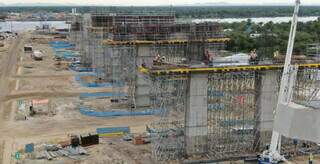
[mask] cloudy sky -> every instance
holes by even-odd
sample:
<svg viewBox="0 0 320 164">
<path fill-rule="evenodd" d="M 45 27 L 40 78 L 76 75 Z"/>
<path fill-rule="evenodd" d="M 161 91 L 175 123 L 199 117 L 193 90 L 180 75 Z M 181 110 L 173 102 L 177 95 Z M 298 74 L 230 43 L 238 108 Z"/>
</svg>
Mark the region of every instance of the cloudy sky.
<svg viewBox="0 0 320 164">
<path fill-rule="evenodd" d="M 88 4 L 95 5 L 148 5 L 146 6 L 155 5 L 185 5 L 199 3 L 217 3 L 222 2 L 246 4 L 252 4 L 273 3 L 294 3 L 294 0 L 241 0 L 227 0 L 229 1 L 223 0 L 52 0 L 0 0 L 0 3 L 8 4 L 17 3 L 53 3 L 62 4 L 67 3 L 71 4 L 88 5 Z M 320 0 L 302 0 L 303 4 L 320 4 Z"/>
</svg>

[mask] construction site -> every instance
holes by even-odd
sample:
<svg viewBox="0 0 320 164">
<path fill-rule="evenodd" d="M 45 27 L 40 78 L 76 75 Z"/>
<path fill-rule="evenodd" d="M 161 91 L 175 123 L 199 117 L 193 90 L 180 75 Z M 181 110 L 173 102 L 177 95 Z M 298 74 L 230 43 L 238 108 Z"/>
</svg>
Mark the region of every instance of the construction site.
<svg viewBox="0 0 320 164">
<path fill-rule="evenodd" d="M 79 15 L 74 8 L 69 19 L 70 29 L 54 31 L 37 30 L 20 33 L 16 38 L 4 40 L 4 45 L 0 51 L 2 67 L 0 86 L 3 91 L 0 95 L 1 100 L 0 123 L 0 160 L 3 164 L 20 163 L 32 164 L 43 163 L 210 163 L 262 163 L 267 160 L 271 163 L 282 161 L 300 164 L 307 162 L 311 155 L 314 163 L 320 162 L 319 129 L 317 125 L 319 113 L 319 75 L 320 61 L 308 59 L 290 61 L 294 42 L 297 15 L 300 3 L 297 2 L 285 60 L 279 61 L 272 59 L 258 58 L 259 54 L 254 51 L 246 55 L 224 50 L 231 39 L 226 36 L 220 23 L 216 22 L 198 23 L 181 23 L 177 21 L 174 12 L 152 13 L 122 13 L 96 12 Z"/>
</svg>

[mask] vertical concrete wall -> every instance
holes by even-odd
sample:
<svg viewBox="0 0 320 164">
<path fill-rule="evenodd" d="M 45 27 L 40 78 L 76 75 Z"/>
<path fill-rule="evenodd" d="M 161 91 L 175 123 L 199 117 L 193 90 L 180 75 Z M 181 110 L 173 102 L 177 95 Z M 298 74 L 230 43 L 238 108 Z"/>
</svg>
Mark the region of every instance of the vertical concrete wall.
<svg viewBox="0 0 320 164">
<path fill-rule="evenodd" d="M 273 112 L 275 109 L 277 104 L 278 96 L 278 88 L 279 84 L 278 83 L 279 72 L 277 71 L 272 70 L 268 71 L 265 71 L 262 75 L 261 79 L 260 96 L 258 101 L 258 105 L 260 113 L 260 131 L 264 132 L 265 131 L 272 131 L 273 127 L 273 122 L 274 116 Z"/>
<path fill-rule="evenodd" d="M 152 62 L 155 56 L 155 54 L 152 54 L 152 47 L 149 45 L 137 45 L 137 58 L 136 62 L 138 66 L 141 66 L 142 63 L 144 63 L 148 66 L 152 65 L 153 62 Z"/>
<path fill-rule="evenodd" d="M 188 86 L 187 99 L 187 104 L 185 124 L 186 149 L 186 153 L 189 155 L 195 154 L 199 154 L 207 152 L 208 129 L 207 124 L 207 101 L 208 79 L 208 74 L 191 74 Z"/>
<path fill-rule="evenodd" d="M 151 81 L 146 79 L 144 76 L 144 75 L 138 73 L 136 77 L 136 81 L 135 96 L 135 103 L 137 108 L 143 108 L 150 107 L 150 87 Z"/>
<path fill-rule="evenodd" d="M 145 78 L 144 75 L 137 73 L 136 77 L 135 90 L 135 103 L 137 108 L 143 108 L 150 107 L 150 92 L 149 94 L 150 89 L 151 81 Z M 154 54 L 151 54 L 151 47 L 148 45 L 139 45 L 137 48 L 137 61 L 136 59 L 137 70 L 144 62 L 147 66 L 148 65 L 152 64 L 152 61 L 154 57 Z"/>
</svg>

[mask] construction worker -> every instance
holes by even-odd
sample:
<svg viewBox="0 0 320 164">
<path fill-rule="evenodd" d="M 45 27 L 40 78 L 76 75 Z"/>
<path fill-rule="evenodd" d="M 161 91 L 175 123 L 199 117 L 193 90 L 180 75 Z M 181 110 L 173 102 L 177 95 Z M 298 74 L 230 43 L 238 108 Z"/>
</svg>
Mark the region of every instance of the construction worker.
<svg viewBox="0 0 320 164">
<path fill-rule="evenodd" d="M 214 54 L 210 53 L 210 51 L 208 50 L 205 51 L 205 56 L 208 61 L 212 61 L 214 58 Z"/>
<path fill-rule="evenodd" d="M 208 62 L 209 66 L 210 64 L 214 59 L 214 54 L 210 53 L 211 52 L 207 49 L 206 48 L 205 53 L 206 62 Z"/>
<path fill-rule="evenodd" d="M 309 164 L 313 164 L 313 155 L 314 154 L 310 153 L 309 158 Z"/>
<path fill-rule="evenodd" d="M 159 62 L 160 62 L 161 57 L 160 54 L 157 54 L 153 60 L 154 65 L 155 64 Z"/>
<path fill-rule="evenodd" d="M 250 52 L 250 59 L 249 60 L 250 64 L 255 65 L 259 64 L 258 63 L 256 50 L 254 48 L 254 50 Z"/>
</svg>

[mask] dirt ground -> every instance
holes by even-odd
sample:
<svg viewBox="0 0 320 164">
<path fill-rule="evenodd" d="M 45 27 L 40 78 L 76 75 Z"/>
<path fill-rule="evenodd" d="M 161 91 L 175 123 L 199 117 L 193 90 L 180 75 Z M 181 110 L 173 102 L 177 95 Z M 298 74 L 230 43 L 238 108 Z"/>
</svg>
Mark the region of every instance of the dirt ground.
<svg viewBox="0 0 320 164">
<path fill-rule="evenodd" d="M 1 99 L 0 124 L 0 163 L 5 164 L 17 163 L 13 157 L 16 151 L 20 150 L 28 143 L 49 143 L 61 139 L 65 139 L 72 134 L 83 134 L 94 133 L 97 127 L 118 127 L 129 126 L 133 133 L 144 133 L 146 125 L 151 123 L 157 117 L 153 116 L 129 117 L 99 118 L 85 116 L 79 113 L 78 107 L 82 100 L 78 99 L 81 93 L 87 93 L 106 92 L 111 91 L 111 88 L 89 88 L 81 86 L 75 79 L 75 72 L 56 68 L 52 49 L 46 44 L 33 43 L 28 39 L 32 36 L 29 32 L 20 35 L 19 39 L 9 42 L 13 47 L 7 46 L 5 50 L 0 50 L 0 57 L 1 63 L 7 63 L 11 66 L 1 70 L 0 90 L 5 89 L 0 95 Z M 150 159 L 151 150 L 148 145 L 136 146 L 131 143 L 125 142 L 118 138 L 112 138 L 110 139 L 103 139 L 101 144 L 88 148 L 90 155 L 79 161 L 66 158 L 62 158 L 54 161 L 50 161 L 50 163 L 150 163 Z M 49 104 L 40 107 L 34 106 L 35 109 L 50 110 L 51 112 L 39 114 L 32 117 L 28 116 L 26 120 L 19 118 L 20 112 L 18 109 L 18 102 L 23 100 L 27 109 L 32 99 L 49 99 Z M 45 56 L 43 61 L 35 61 L 27 54 L 22 51 L 24 44 L 31 44 L 35 49 L 44 52 Z M 48 161 L 36 161 L 25 161 L 25 163 L 49 163 Z M 100 101 L 96 106 L 108 104 L 108 102 Z"/>
</svg>

